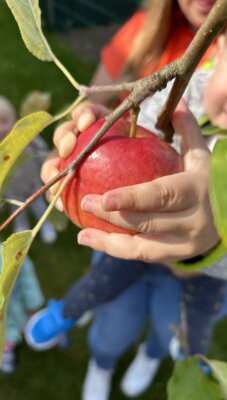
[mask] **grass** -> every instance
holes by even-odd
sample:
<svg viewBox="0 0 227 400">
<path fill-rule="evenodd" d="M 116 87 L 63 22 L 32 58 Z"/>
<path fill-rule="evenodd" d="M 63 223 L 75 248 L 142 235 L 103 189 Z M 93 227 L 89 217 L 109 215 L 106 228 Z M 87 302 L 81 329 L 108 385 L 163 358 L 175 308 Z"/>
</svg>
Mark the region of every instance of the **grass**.
<svg viewBox="0 0 227 400">
<path fill-rule="evenodd" d="M 86 334 L 87 328 L 73 330 L 71 337 L 71 347 L 67 350 L 54 349 L 43 353 L 36 353 L 31 350 L 23 343 L 18 350 L 18 367 L 16 373 L 11 376 L 0 376 L 1 400 L 71 400 L 80 399 L 81 388 L 86 368 L 88 357 L 88 352 L 86 344 Z M 4 2 L 0 0 L 0 31 L 1 53 L 0 71 L 1 81 L 1 94 L 7 96 L 19 110 L 19 105 L 26 94 L 33 89 L 37 89 L 51 92 L 53 97 L 52 112 L 56 111 L 76 97 L 75 91 L 54 65 L 36 60 L 24 47 L 16 24 Z M 90 251 L 76 245 L 76 228 L 69 223 L 67 229 L 59 235 L 56 243 L 47 247 L 37 238 L 32 246 L 30 254 L 35 264 L 42 288 L 47 299 L 51 297 L 61 298 L 71 284 L 89 269 Z M 78 56 L 73 53 L 53 35 L 47 34 L 48 39 L 54 51 L 59 58 L 69 69 L 80 83 L 87 84 L 96 66 L 83 62 Z M 166 385 L 173 366 L 168 358 L 163 364 L 150 390 L 139 398 L 143 400 L 166 400 Z M 211 356 L 227 361 L 227 321 L 223 321 L 217 328 L 211 348 Z M 111 400 L 125 400 L 119 389 L 120 378 L 136 352 L 136 343 L 131 350 L 121 359 L 114 379 Z M 51 143 L 52 130 L 48 130 L 43 136 Z"/>
</svg>

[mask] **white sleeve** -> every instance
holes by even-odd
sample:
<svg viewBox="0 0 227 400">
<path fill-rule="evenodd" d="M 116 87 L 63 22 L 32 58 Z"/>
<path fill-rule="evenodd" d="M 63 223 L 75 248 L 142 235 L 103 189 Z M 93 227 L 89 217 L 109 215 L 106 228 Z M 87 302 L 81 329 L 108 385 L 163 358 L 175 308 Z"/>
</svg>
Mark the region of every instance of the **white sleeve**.
<svg viewBox="0 0 227 400">
<path fill-rule="evenodd" d="M 227 255 L 225 256 L 210 267 L 203 270 L 202 272 L 206 275 L 216 278 L 222 279 L 227 281 Z"/>
</svg>

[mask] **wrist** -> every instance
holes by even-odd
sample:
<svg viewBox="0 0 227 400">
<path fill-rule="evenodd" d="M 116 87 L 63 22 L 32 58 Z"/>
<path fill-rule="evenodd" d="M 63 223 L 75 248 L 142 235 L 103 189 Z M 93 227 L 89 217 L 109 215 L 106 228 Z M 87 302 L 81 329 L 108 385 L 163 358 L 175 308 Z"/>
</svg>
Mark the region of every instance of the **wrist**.
<svg viewBox="0 0 227 400">
<path fill-rule="evenodd" d="M 226 249 L 224 246 L 222 241 L 221 240 L 205 254 L 201 255 L 197 255 L 197 256 L 174 263 L 174 266 L 178 269 L 189 272 L 201 271 L 204 269 L 209 267 L 214 264 L 226 255 Z"/>
</svg>

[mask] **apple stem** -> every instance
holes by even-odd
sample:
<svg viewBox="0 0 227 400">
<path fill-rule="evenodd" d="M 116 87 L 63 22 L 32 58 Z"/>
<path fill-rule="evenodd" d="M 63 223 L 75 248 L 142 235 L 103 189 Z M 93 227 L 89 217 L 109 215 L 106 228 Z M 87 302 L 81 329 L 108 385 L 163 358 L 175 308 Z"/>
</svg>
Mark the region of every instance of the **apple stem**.
<svg viewBox="0 0 227 400">
<path fill-rule="evenodd" d="M 133 107 L 130 112 L 131 119 L 131 123 L 129 137 L 131 138 L 135 138 L 136 136 L 136 131 L 138 115 L 140 110 L 140 108 L 138 105 L 137 107 Z"/>
</svg>

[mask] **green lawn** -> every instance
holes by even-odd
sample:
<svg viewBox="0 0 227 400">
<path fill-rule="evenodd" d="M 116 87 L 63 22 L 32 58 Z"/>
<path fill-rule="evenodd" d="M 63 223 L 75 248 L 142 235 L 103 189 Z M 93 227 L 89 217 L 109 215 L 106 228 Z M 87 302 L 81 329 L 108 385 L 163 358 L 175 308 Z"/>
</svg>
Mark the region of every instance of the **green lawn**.
<svg viewBox="0 0 227 400">
<path fill-rule="evenodd" d="M 42 353 L 35 353 L 23 343 L 18 350 L 18 367 L 16 373 L 11 376 L 0 376 L 0 400 L 79 400 L 81 387 L 88 358 L 88 353 L 86 343 L 86 328 L 72 331 L 71 345 L 69 349 L 64 351 L 57 349 Z M 24 47 L 15 22 L 4 2 L 0 0 L 0 41 L 1 45 L 0 72 L 1 79 L 0 94 L 7 96 L 18 108 L 21 101 L 26 94 L 33 89 L 37 89 L 51 92 L 53 97 L 52 112 L 55 112 L 64 105 L 71 102 L 76 96 L 75 91 L 54 65 L 36 60 Z M 73 281 L 86 272 L 89 267 L 90 251 L 76 245 L 76 228 L 69 224 L 65 231 L 59 234 L 57 242 L 49 246 L 45 246 L 38 237 L 31 249 L 30 254 L 35 263 L 42 287 L 46 298 L 63 296 L 65 291 Z M 52 35 L 47 35 L 52 47 L 59 58 L 65 64 L 80 83 L 88 83 L 95 66 L 84 62 L 61 43 Z M 168 359 L 163 364 L 151 389 L 140 398 L 144 400 L 166 400 L 166 384 L 172 370 L 172 362 Z M 212 357 L 227 360 L 227 320 L 219 325 L 216 331 L 211 350 Z M 125 398 L 119 391 L 120 378 L 133 356 L 136 348 L 136 343 L 134 347 L 120 362 L 115 376 L 111 400 L 120 400 Z M 42 135 L 51 143 L 52 130 Z"/>
</svg>

